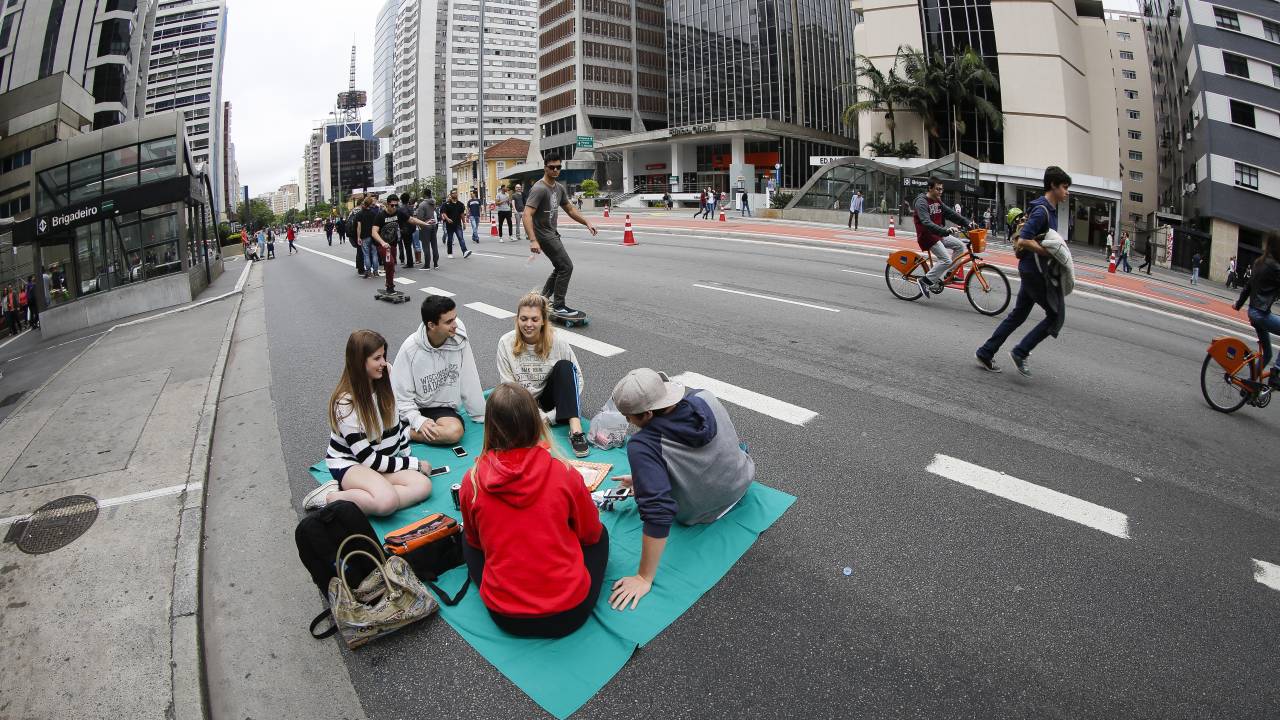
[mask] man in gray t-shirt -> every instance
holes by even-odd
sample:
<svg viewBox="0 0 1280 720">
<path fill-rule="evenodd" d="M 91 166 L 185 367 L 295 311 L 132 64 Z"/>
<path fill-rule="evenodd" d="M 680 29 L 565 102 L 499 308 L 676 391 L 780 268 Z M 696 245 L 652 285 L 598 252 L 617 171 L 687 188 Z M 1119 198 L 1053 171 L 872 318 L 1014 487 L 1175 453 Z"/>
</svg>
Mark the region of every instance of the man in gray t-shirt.
<svg viewBox="0 0 1280 720">
<path fill-rule="evenodd" d="M 542 294 L 552 299 L 552 313 L 565 318 L 583 318 L 586 314 L 566 306 L 566 294 L 573 267 L 572 263 L 564 247 L 557 229 L 558 212 L 562 209 L 573 219 L 587 228 L 594 237 L 598 230 L 569 202 L 567 188 L 556 180 L 562 167 L 562 160 L 555 156 L 549 156 L 544 159 L 544 178 L 538 181 L 530 188 L 523 213 L 522 222 L 529 236 L 531 254 L 544 253 L 553 265 L 553 270 L 542 290 Z"/>
<path fill-rule="evenodd" d="M 418 258 L 422 269 L 434 268 L 438 269 L 439 253 L 437 241 L 438 225 L 438 213 L 437 206 L 430 189 L 427 189 L 423 200 L 415 207 L 414 216 L 424 224 L 419 231 L 420 242 L 425 252 L 425 257 Z"/>
</svg>

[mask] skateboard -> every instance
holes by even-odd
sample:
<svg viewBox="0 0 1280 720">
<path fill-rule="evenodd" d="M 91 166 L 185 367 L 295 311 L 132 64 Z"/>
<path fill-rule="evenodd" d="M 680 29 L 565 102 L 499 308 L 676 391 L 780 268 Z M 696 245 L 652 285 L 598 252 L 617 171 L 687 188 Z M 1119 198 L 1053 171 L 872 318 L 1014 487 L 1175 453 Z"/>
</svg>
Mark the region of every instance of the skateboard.
<svg viewBox="0 0 1280 720">
<path fill-rule="evenodd" d="M 398 290 L 387 290 L 384 288 L 375 293 L 375 299 L 398 304 L 410 301 L 410 296 Z"/>
<path fill-rule="evenodd" d="M 565 317 L 554 313 L 550 313 L 550 319 L 554 322 L 568 328 L 572 328 L 578 326 L 587 326 L 589 323 L 589 318 L 584 315 L 580 317 Z"/>
</svg>

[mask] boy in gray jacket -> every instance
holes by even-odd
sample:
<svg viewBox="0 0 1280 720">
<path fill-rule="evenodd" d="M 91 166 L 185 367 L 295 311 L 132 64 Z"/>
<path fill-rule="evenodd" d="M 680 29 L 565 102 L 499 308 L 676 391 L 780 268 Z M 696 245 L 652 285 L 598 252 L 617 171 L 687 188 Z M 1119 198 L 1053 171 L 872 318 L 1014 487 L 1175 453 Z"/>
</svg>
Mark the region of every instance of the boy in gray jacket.
<svg viewBox="0 0 1280 720">
<path fill-rule="evenodd" d="M 615 387 L 611 399 L 628 421 L 641 428 L 628 442 L 627 449 L 632 475 L 615 478 L 625 486 L 632 486 L 643 525 L 642 553 L 637 574 L 620 579 L 613 585 L 610 603 L 616 609 L 635 605 L 650 590 L 673 522 L 689 525 L 714 522 L 740 502 L 754 478 L 754 463 L 742 446 L 726 409 L 710 391 L 688 388 L 647 367 L 630 372 Z"/>
<path fill-rule="evenodd" d="M 485 403 L 477 368 L 464 326 L 458 318 L 454 300 L 431 294 L 423 302 L 420 310 L 422 323 L 416 332 L 405 339 L 396 356 L 391 371 L 391 379 L 398 415 L 409 424 L 411 440 L 436 445 L 452 445 L 460 440 L 465 429 L 459 409 L 464 408 L 475 422 L 483 423 Z"/>
</svg>

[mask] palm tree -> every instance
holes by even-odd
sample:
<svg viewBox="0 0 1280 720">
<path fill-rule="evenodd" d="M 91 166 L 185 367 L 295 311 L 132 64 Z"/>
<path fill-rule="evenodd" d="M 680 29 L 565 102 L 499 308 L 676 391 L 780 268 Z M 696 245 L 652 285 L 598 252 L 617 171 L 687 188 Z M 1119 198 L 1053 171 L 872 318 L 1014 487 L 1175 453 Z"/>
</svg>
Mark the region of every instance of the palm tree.
<svg viewBox="0 0 1280 720">
<path fill-rule="evenodd" d="M 1002 115 L 994 103 L 985 97 L 985 90 L 998 88 L 998 81 L 977 52 L 971 48 L 966 48 L 945 62 L 936 55 L 926 60 L 919 53 L 903 59 L 904 71 L 909 79 L 909 88 L 903 99 L 904 104 L 922 115 L 926 129 L 932 137 L 938 138 L 950 118 L 950 151 L 958 154 L 958 137 L 967 130 L 963 112 L 970 108 L 997 130 L 1002 126 Z"/>
<path fill-rule="evenodd" d="M 843 121 L 848 125 L 854 125 L 859 115 L 865 112 L 884 112 L 886 127 L 890 134 L 890 142 L 896 149 L 895 112 L 903 108 L 904 100 L 907 94 L 909 83 L 899 71 L 897 59 L 887 72 L 882 71 L 872 63 L 871 59 L 864 55 L 857 55 L 858 65 L 855 72 L 856 76 L 866 80 L 866 84 L 854 84 L 855 98 L 862 93 L 867 94 L 867 99 L 855 102 L 844 111 Z"/>
</svg>

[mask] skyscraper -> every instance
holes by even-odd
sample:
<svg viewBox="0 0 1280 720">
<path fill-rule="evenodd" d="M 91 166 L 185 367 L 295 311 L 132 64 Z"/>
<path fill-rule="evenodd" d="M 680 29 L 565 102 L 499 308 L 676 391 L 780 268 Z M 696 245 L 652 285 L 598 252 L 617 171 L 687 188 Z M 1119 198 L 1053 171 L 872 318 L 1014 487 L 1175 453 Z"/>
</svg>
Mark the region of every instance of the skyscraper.
<svg viewBox="0 0 1280 720">
<path fill-rule="evenodd" d="M 1110 37 L 1115 97 L 1119 113 L 1118 134 L 1120 154 L 1121 179 L 1125 195 L 1125 216 L 1117 219 L 1117 229 L 1131 232 L 1134 253 L 1150 239 L 1150 216 L 1156 208 L 1157 192 L 1157 134 L 1153 98 L 1152 69 L 1149 58 L 1141 14 L 1108 10 L 1106 14 L 1107 28 Z"/>
<path fill-rule="evenodd" d="M 222 158 L 226 150 L 223 126 L 225 109 L 222 102 L 221 87 L 227 16 L 226 0 L 160 0 L 154 23 L 146 91 L 146 114 L 178 109 L 183 111 L 192 163 L 207 163 L 216 196 L 215 205 L 221 212 L 227 205 Z"/>
</svg>

